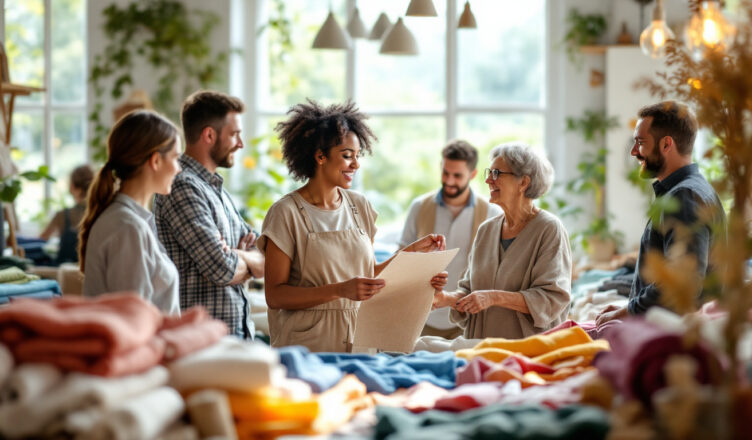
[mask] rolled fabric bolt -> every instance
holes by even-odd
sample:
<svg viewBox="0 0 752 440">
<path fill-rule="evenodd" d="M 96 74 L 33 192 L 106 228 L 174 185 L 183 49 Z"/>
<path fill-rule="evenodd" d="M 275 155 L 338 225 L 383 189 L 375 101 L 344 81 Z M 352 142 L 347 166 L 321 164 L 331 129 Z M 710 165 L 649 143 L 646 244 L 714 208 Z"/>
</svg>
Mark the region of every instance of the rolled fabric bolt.
<svg viewBox="0 0 752 440">
<path fill-rule="evenodd" d="M 14 364 L 13 356 L 5 345 L 0 344 L 0 389 L 2 389 L 11 372 L 13 368 Z"/>
<path fill-rule="evenodd" d="M 174 388 L 162 387 L 149 392 L 124 402 L 116 408 L 108 412 L 102 422 L 88 434 L 88 438 L 100 440 L 149 440 L 154 439 L 162 433 L 181 416 L 185 408 L 182 397 Z"/>
<path fill-rule="evenodd" d="M 233 422 L 233 418 L 226 392 L 214 389 L 207 389 L 195 393 L 188 397 L 186 401 L 188 412 L 190 416 L 192 424 L 197 428 L 202 438 L 213 437 L 225 438 L 229 440 L 236 440 L 237 436 Z"/>
<path fill-rule="evenodd" d="M 33 363 L 20 365 L 14 370 L 10 374 L 0 394 L 0 400 L 3 404 L 28 402 L 37 399 L 59 383 L 63 377 L 61 371 L 57 368 L 49 364 Z"/>
</svg>

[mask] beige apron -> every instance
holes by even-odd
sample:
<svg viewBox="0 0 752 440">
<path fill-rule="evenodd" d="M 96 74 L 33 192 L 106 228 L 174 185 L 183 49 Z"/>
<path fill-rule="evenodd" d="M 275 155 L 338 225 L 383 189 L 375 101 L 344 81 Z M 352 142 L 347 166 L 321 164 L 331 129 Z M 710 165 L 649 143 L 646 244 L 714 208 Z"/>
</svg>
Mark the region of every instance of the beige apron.
<svg viewBox="0 0 752 440">
<path fill-rule="evenodd" d="M 360 214 L 345 190 L 339 190 L 353 217 L 356 228 L 339 231 L 313 232 L 312 223 L 308 213 L 303 206 L 303 199 L 297 192 L 293 192 L 292 196 L 300 213 L 303 217 L 308 231 L 304 254 L 300 256 L 302 276 L 299 287 L 315 287 L 347 281 L 355 277 L 374 277 L 374 257 L 371 239 L 363 227 Z M 268 310 L 271 345 L 277 347 L 292 345 L 302 345 L 315 352 L 346 352 L 350 350 L 354 335 L 359 302 L 341 298 L 311 308 L 300 310 Z"/>
</svg>

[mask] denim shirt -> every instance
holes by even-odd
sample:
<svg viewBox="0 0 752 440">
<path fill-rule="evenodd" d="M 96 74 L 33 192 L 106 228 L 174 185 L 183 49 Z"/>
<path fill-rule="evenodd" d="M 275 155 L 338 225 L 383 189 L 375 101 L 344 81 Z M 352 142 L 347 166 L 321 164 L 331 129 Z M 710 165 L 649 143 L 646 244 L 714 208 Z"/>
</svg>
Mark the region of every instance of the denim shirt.
<svg viewBox="0 0 752 440">
<path fill-rule="evenodd" d="M 713 243 L 713 228 L 717 226 L 725 226 L 725 214 L 717 193 L 700 173 L 697 164 L 691 164 L 677 170 L 663 180 L 654 182 L 653 187 L 656 197 L 671 197 L 679 203 L 679 209 L 675 212 L 668 212 L 662 215 L 658 225 L 654 225 L 652 219 L 648 221 L 641 239 L 636 271 L 627 306 L 630 314 L 642 314 L 653 306 L 664 306 L 660 301 L 660 289 L 653 283 L 648 283 L 644 278 L 646 253 L 655 250 L 667 255 L 672 245 L 677 242 L 675 224 L 681 224 L 693 229 L 686 249 L 696 257 L 699 275 L 704 279 L 711 270 L 708 260 L 709 251 Z M 711 221 L 699 218 L 700 209 L 712 206 L 713 213 Z"/>
</svg>

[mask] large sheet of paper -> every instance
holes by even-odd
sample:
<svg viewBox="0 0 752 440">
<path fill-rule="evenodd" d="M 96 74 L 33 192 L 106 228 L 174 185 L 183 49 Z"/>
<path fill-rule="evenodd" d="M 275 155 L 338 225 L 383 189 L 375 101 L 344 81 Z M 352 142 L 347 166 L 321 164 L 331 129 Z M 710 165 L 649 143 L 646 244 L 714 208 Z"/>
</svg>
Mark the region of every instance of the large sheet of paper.
<svg viewBox="0 0 752 440">
<path fill-rule="evenodd" d="M 388 351 L 411 352 L 415 343 L 423 328 L 431 308 L 434 290 L 430 284 L 430 279 L 436 274 L 444 270 L 458 252 L 458 248 L 449 250 L 425 253 L 400 252 L 377 277 L 385 280 L 385 287 L 377 294 L 370 299 L 362 302 L 359 310 L 352 351 L 367 351 L 373 349 Z"/>
</svg>

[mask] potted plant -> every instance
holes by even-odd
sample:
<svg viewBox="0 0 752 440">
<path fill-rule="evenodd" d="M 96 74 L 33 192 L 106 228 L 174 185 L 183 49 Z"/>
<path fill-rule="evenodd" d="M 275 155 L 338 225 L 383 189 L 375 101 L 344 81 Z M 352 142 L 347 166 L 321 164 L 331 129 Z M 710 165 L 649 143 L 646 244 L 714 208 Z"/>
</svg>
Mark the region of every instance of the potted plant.
<svg viewBox="0 0 752 440">
<path fill-rule="evenodd" d="M 567 118 L 566 123 L 568 131 L 580 132 L 586 144 L 595 146 L 596 150 L 583 153 L 577 167 L 579 175 L 565 184 L 567 190 L 578 194 L 591 194 L 594 208 L 593 217 L 585 229 L 574 234 L 575 242 L 580 244 L 593 261 L 607 261 L 613 256 L 622 238 L 620 233 L 611 231 L 608 216 L 605 207 L 606 161 L 608 150 L 603 144 L 607 130 L 617 125 L 616 118 L 608 117 L 602 112 L 587 110 L 581 118 Z"/>
<path fill-rule="evenodd" d="M 566 52 L 570 61 L 577 66 L 581 66 L 581 59 L 578 55 L 581 46 L 595 44 L 605 32 L 607 28 L 607 22 L 604 16 L 600 14 L 580 14 L 576 8 L 571 8 L 567 17 L 568 30 L 562 43 L 566 47 Z"/>
<path fill-rule="evenodd" d="M 23 172 L 18 174 L 14 174 L 0 179 L 0 203 L 7 203 L 12 204 L 21 192 L 23 180 L 34 181 L 44 180 L 55 181 L 53 177 L 49 175 L 49 169 L 47 165 L 42 165 L 36 170 Z M 4 209 L 0 208 L 0 252 L 1 254 L 6 242 L 2 225 L 4 221 Z M 11 237 L 13 237 L 14 232 L 10 231 Z"/>
</svg>

